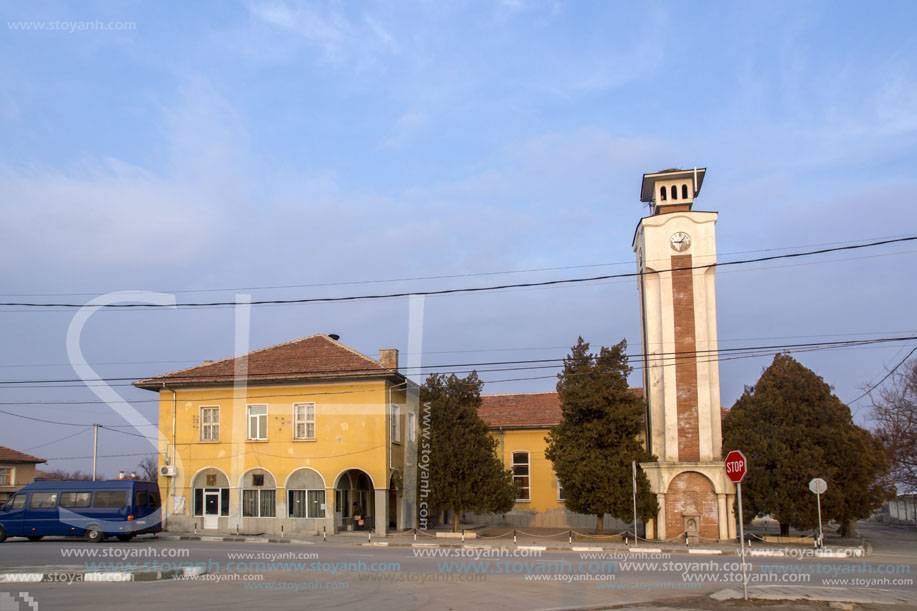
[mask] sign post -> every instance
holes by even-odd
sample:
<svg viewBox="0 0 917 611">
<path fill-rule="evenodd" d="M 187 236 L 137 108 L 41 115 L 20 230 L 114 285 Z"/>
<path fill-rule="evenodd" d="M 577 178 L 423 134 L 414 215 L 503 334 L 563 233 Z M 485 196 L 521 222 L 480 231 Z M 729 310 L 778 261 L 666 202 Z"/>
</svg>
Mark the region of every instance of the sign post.
<svg viewBox="0 0 917 611">
<path fill-rule="evenodd" d="M 816 494 L 818 511 L 819 525 L 819 542 L 818 547 L 823 547 L 823 536 L 822 519 L 820 505 L 820 494 L 824 493 L 827 489 L 827 484 L 825 480 L 821 478 L 813 478 L 809 483 L 809 489 Z"/>
<path fill-rule="evenodd" d="M 636 490 L 636 463 L 635 459 L 632 463 L 632 477 L 633 499 L 633 511 L 634 521 L 633 519 L 635 540 L 634 544 L 636 548 L 639 544 L 639 538 L 637 532 L 637 513 Z"/>
<path fill-rule="evenodd" d="M 743 587 L 744 599 L 748 601 L 747 584 L 747 575 L 744 542 L 744 523 L 742 509 L 742 505 L 741 482 L 747 471 L 747 461 L 744 455 L 741 451 L 735 450 L 729 453 L 726 458 L 724 467 L 727 477 L 737 486 L 737 496 L 739 516 L 740 538 L 741 555 L 742 559 Z"/>
</svg>

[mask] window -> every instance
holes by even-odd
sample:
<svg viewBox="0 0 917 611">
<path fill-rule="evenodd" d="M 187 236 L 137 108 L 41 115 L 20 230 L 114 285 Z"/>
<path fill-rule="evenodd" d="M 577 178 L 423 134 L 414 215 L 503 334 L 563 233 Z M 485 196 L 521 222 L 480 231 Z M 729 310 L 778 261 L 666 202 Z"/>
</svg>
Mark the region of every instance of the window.
<svg viewBox="0 0 917 611">
<path fill-rule="evenodd" d="M 201 425 L 201 435 L 200 439 L 203 441 L 219 441 L 219 407 L 211 407 L 201 407 L 201 415 L 200 419 Z"/>
<path fill-rule="evenodd" d="M 13 474 L 13 467 L 0 467 L 0 486 L 10 486 L 14 485 Z"/>
<path fill-rule="evenodd" d="M 290 490 L 288 493 L 288 499 L 289 517 L 300 518 L 325 518 L 325 490 Z"/>
<path fill-rule="evenodd" d="M 407 439 L 410 441 L 415 441 L 416 437 L 415 414 L 410 411 L 407 415 Z"/>
<path fill-rule="evenodd" d="M 401 442 L 400 433 L 400 407 L 396 405 L 392 405 L 391 410 L 391 438 L 393 442 Z"/>
<path fill-rule="evenodd" d="M 686 184 L 682 186 L 682 190 L 681 188 L 682 195 L 682 199 L 688 199 L 688 189 Z"/>
<path fill-rule="evenodd" d="M 243 517 L 275 517 L 275 490 L 270 490 L 243 490 Z"/>
<path fill-rule="evenodd" d="M 60 506 L 70 508 L 81 508 L 90 507 L 92 492 L 62 492 L 60 500 Z"/>
<path fill-rule="evenodd" d="M 127 505 L 127 491 L 97 491 L 94 496 L 92 506 L 98 508 L 120 508 Z"/>
<path fill-rule="evenodd" d="M 678 197 L 677 186 L 673 185 L 672 185 L 670 189 L 671 193 L 671 199 L 674 200 L 678 199 Z"/>
<path fill-rule="evenodd" d="M 512 462 L 513 482 L 519 486 L 517 501 L 527 501 L 531 500 L 530 493 L 529 479 L 530 475 L 529 470 L 529 452 L 513 452 L 512 457 Z"/>
<path fill-rule="evenodd" d="M 150 502 L 149 506 L 154 509 L 160 507 L 160 496 L 158 490 L 154 490 L 150 492 Z"/>
<path fill-rule="evenodd" d="M 149 503 L 149 494 L 145 491 L 136 491 L 135 494 L 135 499 L 134 503 L 135 507 L 147 507 Z"/>
<path fill-rule="evenodd" d="M 660 201 L 666 201 L 667 199 L 667 190 L 665 186 L 662 186 L 660 190 Z"/>
<path fill-rule="evenodd" d="M 52 508 L 56 507 L 58 494 L 57 492 L 36 492 L 32 494 L 29 506 L 31 508 Z"/>
<path fill-rule="evenodd" d="M 252 485 L 256 487 L 262 487 L 264 484 L 264 474 L 252 474 Z"/>
<path fill-rule="evenodd" d="M 315 440 L 315 403 L 302 403 L 300 404 L 294 404 L 294 439 L 303 440 Z"/>
<path fill-rule="evenodd" d="M 557 488 L 557 499 L 560 501 L 565 501 L 565 497 L 563 488 L 561 483 L 558 478 L 556 482 Z"/>
<path fill-rule="evenodd" d="M 248 405 L 248 440 L 267 440 L 267 405 Z"/>
<path fill-rule="evenodd" d="M 12 510 L 22 509 L 25 505 L 26 495 L 24 494 L 20 494 L 15 496 L 14 496 L 11 503 L 10 508 Z"/>
</svg>

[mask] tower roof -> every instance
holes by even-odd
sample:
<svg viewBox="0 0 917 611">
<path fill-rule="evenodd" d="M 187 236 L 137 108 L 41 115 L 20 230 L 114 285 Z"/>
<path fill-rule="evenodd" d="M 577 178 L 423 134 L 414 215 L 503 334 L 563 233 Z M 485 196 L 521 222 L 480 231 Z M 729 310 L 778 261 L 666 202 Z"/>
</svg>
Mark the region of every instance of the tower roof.
<svg viewBox="0 0 917 611">
<path fill-rule="evenodd" d="M 652 202 L 654 197 L 656 182 L 660 180 L 685 179 L 693 179 L 696 173 L 696 182 L 693 197 L 699 194 L 706 170 L 706 168 L 701 168 L 682 170 L 673 168 L 653 173 L 644 174 L 642 184 L 640 200 L 643 202 Z"/>
</svg>

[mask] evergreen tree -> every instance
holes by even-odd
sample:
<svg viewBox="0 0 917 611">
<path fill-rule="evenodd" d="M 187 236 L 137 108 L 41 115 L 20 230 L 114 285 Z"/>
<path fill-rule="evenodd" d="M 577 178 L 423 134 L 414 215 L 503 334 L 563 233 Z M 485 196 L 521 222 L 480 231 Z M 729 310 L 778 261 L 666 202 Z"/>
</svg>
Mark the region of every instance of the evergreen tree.
<svg viewBox="0 0 917 611">
<path fill-rule="evenodd" d="M 558 376 L 557 390 L 561 403 L 562 421 L 552 428 L 547 438 L 546 456 L 553 464 L 556 475 L 564 491 L 566 508 L 574 512 L 597 515 L 597 532 L 603 532 L 603 515 L 607 513 L 621 520 L 631 521 L 633 517 L 632 461 L 643 462 L 656 461 L 655 457 L 646 452 L 640 439 L 643 428 L 645 405 L 643 399 L 629 392 L 627 378 L 632 369 L 627 364 L 625 339 L 612 348 L 602 347 L 598 354 L 589 354 L 589 345 L 580 337 L 564 361 L 564 369 Z M 637 486 L 637 515 L 644 520 L 657 514 L 658 506 L 645 474 L 638 469 Z"/>
<path fill-rule="evenodd" d="M 484 422 L 478 415 L 482 383 L 473 371 L 465 378 L 435 374 L 430 375 L 420 390 L 421 410 L 430 409 L 430 446 L 429 495 L 426 499 L 432 513 L 449 510 L 455 515 L 453 529 L 457 531 L 461 513 L 467 511 L 478 513 L 506 512 L 512 509 L 516 495 L 511 471 L 504 469 L 496 451 L 497 441 L 490 435 Z"/>
<path fill-rule="evenodd" d="M 828 488 L 821 498 L 823 518 L 834 518 L 840 523 L 844 534 L 848 534 L 856 519 L 866 517 L 889 496 L 888 465 L 882 445 L 868 432 L 853 424 L 849 408 L 836 397 L 823 379 L 788 355 L 778 354 L 754 387 L 747 387 L 723 422 L 723 452 L 740 449 L 749 460 L 748 473 L 743 481 L 744 517 L 749 521 L 756 515 L 769 514 L 781 524 L 781 534 L 788 534 L 790 526 L 802 530 L 816 528 L 818 521 L 816 498 L 807 485 L 815 476 L 826 480 Z"/>
</svg>

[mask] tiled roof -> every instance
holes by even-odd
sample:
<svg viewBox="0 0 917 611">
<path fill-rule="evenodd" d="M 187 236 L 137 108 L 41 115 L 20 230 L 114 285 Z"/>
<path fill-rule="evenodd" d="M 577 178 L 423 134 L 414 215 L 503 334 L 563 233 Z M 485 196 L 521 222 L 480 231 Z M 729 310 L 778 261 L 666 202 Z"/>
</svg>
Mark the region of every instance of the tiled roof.
<svg viewBox="0 0 917 611">
<path fill-rule="evenodd" d="M 0 446 L 0 463 L 46 463 L 45 459 L 35 457 L 6 447 Z"/>
<path fill-rule="evenodd" d="M 380 362 L 352 349 L 324 334 L 319 334 L 254 351 L 242 357 L 233 357 L 134 382 L 135 386 L 157 391 L 163 384 L 181 386 L 225 384 L 233 382 L 237 364 L 241 365 L 241 358 L 247 358 L 247 382 L 286 381 L 314 378 L 330 378 L 399 375 L 396 371 L 384 367 Z"/>
<path fill-rule="evenodd" d="M 498 395 L 481 395 L 482 404 L 478 411 L 479 415 L 489 427 L 547 428 L 560 423 L 562 415 L 559 397 L 556 392 L 508 394 Z M 642 397 L 643 392 L 642 388 L 631 388 L 629 392 Z"/>
</svg>

